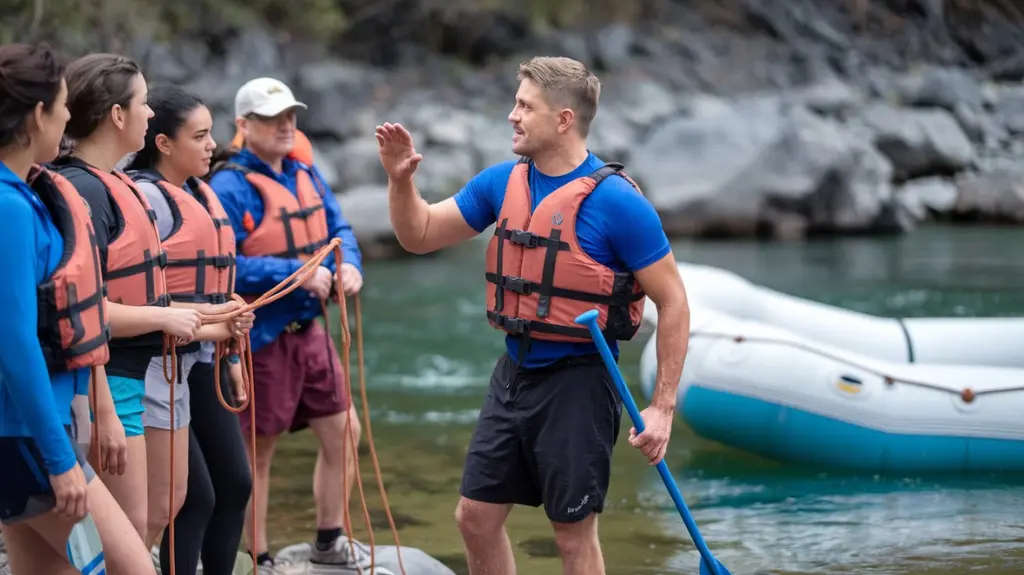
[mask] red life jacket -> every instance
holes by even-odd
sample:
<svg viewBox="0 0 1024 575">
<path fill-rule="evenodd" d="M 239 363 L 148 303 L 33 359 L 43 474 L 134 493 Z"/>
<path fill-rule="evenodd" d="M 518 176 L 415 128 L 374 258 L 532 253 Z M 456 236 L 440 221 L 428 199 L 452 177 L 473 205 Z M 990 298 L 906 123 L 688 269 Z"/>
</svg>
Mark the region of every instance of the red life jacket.
<svg viewBox="0 0 1024 575">
<path fill-rule="evenodd" d="M 607 339 L 630 340 L 640 328 L 646 296 L 632 274 L 617 272 L 595 261 L 581 249 L 576 233 L 576 223 L 580 205 L 604 179 L 611 176 L 623 177 L 640 193 L 639 187 L 623 173 L 621 164 L 610 163 L 587 176 L 575 179 L 545 197 L 531 215 L 531 195 L 528 182 L 529 162 L 523 161 L 515 166 L 508 181 L 497 227 L 487 249 L 486 265 L 487 295 L 487 315 L 491 326 L 515 335 L 525 335 L 532 339 L 571 342 L 592 342 L 588 329 L 575 323 L 577 316 L 596 307 L 599 311 L 599 325 Z"/>
<path fill-rule="evenodd" d="M 134 180 L 150 182 L 159 188 L 167 200 L 174 218 L 174 225 L 169 235 L 162 240 L 162 246 L 167 254 L 167 266 L 164 273 L 169 295 L 175 301 L 218 304 L 226 302 L 233 291 L 235 268 L 235 236 L 230 221 L 214 191 L 204 182 L 194 179 L 189 182 L 197 192 L 198 197 L 148 172 L 132 173 Z"/>
<path fill-rule="evenodd" d="M 239 253 L 249 256 L 271 256 L 306 260 L 318 250 L 328 243 L 328 227 L 321 193 L 310 172 L 300 167 L 296 174 L 297 193 L 293 194 L 290 190 L 272 178 L 237 164 L 227 163 L 224 168 L 243 172 L 247 181 L 258 191 L 263 203 L 263 216 L 259 226 L 250 231 L 239 247 Z"/>
<path fill-rule="evenodd" d="M 99 252 L 88 206 L 72 184 L 61 175 L 39 166 L 34 166 L 28 178 L 29 183 L 47 208 L 64 241 L 64 250 L 56 269 L 46 280 L 37 286 L 38 334 L 44 357 L 51 372 L 74 370 L 78 368 L 105 365 L 109 358 L 110 329 Z"/>
<path fill-rule="evenodd" d="M 144 194 L 137 189 L 129 177 L 119 172 L 113 174 L 88 166 L 88 170 L 104 184 L 119 214 L 119 219 L 123 224 L 107 246 L 106 272 L 105 276 L 109 300 L 121 304 L 135 306 L 151 305 L 166 306 L 171 302 L 165 285 L 164 270 L 168 258 L 162 248 L 155 222 L 157 218 Z"/>
</svg>

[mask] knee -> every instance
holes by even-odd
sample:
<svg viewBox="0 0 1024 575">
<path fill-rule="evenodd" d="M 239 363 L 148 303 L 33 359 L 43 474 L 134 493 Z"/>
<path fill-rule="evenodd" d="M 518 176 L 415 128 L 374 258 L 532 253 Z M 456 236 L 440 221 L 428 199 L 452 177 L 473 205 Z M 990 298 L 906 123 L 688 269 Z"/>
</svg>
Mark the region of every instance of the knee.
<svg viewBox="0 0 1024 575">
<path fill-rule="evenodd" d="M 252 488 L 252 478 L 250 470 L 246 469 L 239 469 L 237 473 L 231 475 L 231 477 L 219 484 L 216 489 L 216 497 L 218 505 L 223 508 L 244 509 L 248 503 L 251 496 Z"/>
<path fill-rule="evenodd" d="M 456 508 L 455 513 L 455 522 L 460 533 L 467 539 L 494 536 L 500 532 L 504 524 L 505 513 L 491 512 L 490 507 L 498 508 L 500 506 L 489 504 L 483 504 L 462 498 Z"/>
<path fill-rule="evenodd" d="M 347 412 L 342 414 L 341 423 L 341 434 L 338 436 L 345 440 L 350 451 L 352 445 L 358 446 L 361 439 L 361 434 L 362 430 L 359 418 L 354 408 L 350 407 Z"/>
<path fill-rule="evenodd" d="M 190 487 L 184 495 L 187 506 L 186 515 L 191 516 L 202 517 L 208 520 L 213 513 L 218 500 L 211 484 L 207 482 L 199 483 Z M 185 507 L 178 508 L 179 513 Z"/>
<path fill-rule="evenodd" d="M 570 523 L 553 523 L 555 540 L 557 546 L 563 557 L 578 555 L 597 542 L 596 515 L 592 513 L 586 518 L 578 522 Z"/>
<path fill-rule="evenodd" d="M 333 431 L 329 436 L 323 450 L 327 457 L 340 463 L 344 452 L 350 459 L 356 453 L 361 439 L 361 424 L 352 409 L 336 418 Z"/>
<path fill-rule="evenodd" d="M 149 513 L 147 508 L 143 505 L 133 509 L 124 509 L 125 514 L 140 537 L 146 537 L 149 525 L 148 523 Z"/>
<path fill-rule="evenodd" d="M 174 488 L 174 504 L 173 508 L 170 512 L 172 517 L 176 516 L 181 510 L 183 506 L 189 490 L 188 487 L 187 482 L 177 482 Z"/>
</svg>

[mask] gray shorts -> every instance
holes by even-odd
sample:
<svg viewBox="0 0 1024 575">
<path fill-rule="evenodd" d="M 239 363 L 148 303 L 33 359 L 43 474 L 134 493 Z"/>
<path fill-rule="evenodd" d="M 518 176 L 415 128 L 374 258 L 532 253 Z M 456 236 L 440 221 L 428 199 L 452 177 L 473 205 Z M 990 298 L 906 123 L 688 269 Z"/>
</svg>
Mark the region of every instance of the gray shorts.
<svg viewBox="0 0 1024 575">
<path fill-rule="evenodd" d="M 162 357 L 158 356 L 151 359 L 145 377 L 145 394 L 143 399 L 144 411 L 142 417 L 143 427 L 167 430 L 172 430 L 170 418 L 171 410 L 170 390 L 164 376 L 163 361 Z M 174 430 L 185 428 L 190 424 L 189 390 L 187 382 L 192 368 L 199 360 L 199 351 L 178 356 L 180 364 L 178 372 L 178 382 L 175 386 L 174 395 Z"/>
</svg>

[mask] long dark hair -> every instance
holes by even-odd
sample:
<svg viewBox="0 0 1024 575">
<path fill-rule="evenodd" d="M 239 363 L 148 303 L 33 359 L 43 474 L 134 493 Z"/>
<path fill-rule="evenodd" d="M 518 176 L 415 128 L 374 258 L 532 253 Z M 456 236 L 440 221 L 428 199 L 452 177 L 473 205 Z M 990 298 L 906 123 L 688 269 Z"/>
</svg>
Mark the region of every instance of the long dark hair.
<svg viewBox="0 0 1024 575">
<path fill-rule="evenodd" d="M 29 118 L 38 104 L 42 103 L 47 113 L 51 110 L 61 89 L 61 81 L 64 76 L 64 67 L 55 51 L 46 44 L 33 45 L 19 44 L 0 45 L 0 148 L 5 148 L 18 142 L 27 143 L 27 125 Z"/>
<path fill-rule="evenodd" d="M 161 86 L 150 90 L 148 96 L 148 104 L 155 114 L 149 121 L 144 147 L 138 151 L 127 166 L 126 171 L 154 169 L 161 155 L 156 144 L 156 137 L 161 134 L 173 140 L 187 121 L 190 114 L 199 107 L 205 106 L 202 100 L 189 92 L 180 88 L 172 86 Z"/>
<path fill-rule="evenodd" d="M 67 67 L 66 74 L 68 89 L 68 106 L 71 116 L 65 131 L 65 140 L 62 144 L 62 154 L 70 153 L 73 148 L 73 141 L 90 137 L 108 116 L 112 107 L 116 105 L 126 108 L 130 105 L 133 95 L 133 82 L 135 77 L 142 72 L 136 61 L 118 54 L 98 53 L 85 56 L 74 61 Z"/>
</svg>

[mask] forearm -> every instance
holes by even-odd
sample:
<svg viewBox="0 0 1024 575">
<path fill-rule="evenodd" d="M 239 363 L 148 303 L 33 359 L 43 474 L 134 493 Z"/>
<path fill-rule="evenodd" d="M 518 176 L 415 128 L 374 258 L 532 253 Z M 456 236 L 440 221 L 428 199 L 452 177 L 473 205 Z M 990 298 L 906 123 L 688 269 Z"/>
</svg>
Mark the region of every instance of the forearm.
<svg viewBox="0 0 1024 575">
<path fill-rule="evenodd" d="M 218 323 L 204 324 L 198 331 L 195 339 L 203 341 L 223 341 L 231 338 L 232 336 L 228 322 L 216 322 Z"/>
<path fill-rule="evenodd" d="M 222 304 L 216 304 L 192 302 L 184 302 L 174 301 L 170 303 L 171 307 L 196 310 L 205 315 L 213 315 L 225 312 L 231 310 L 222 308 Z"/>
<path fill-rule="evenodd" d="M 116 413 L 113 400 L 104 366 L 99 366 L 91 373 L 94 378 L 92 388 L 89 393 L 94 394 L 96 417 L 116 416 Z"/>
<path fill-rule="evenodd" d="M 108 301 L 109 321 L 112 338 L 126 338 L 163 330 L 167 317 L 167 312 L 166 308 L 154 306 L 130 306 Z"/>
<path fill-rule="evenodd" d="M 420 195 L 416 189 L 412 178 L 404 181 L 396 181 L 389 179 L 388 187 L 390 219 L 397 238 L 401 246 L 406 250 L 413 253 L 424 253 L 423 244 L 429 222 L 430 212 L 429 205 Z"/>
<path fill-rule="evenodd" d="M 690 313 L 686 303 L 672 303 L 658 306 L 658 324 L 656 330 L 656 347 L 657 365 L 656 384 L 650 405 L 674 411 L 676 405 L 677 391 L 680 381 L 687 351 L 690 331 Z"/>
</svg>

